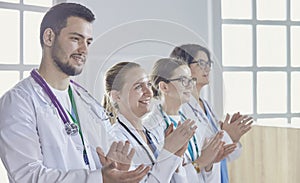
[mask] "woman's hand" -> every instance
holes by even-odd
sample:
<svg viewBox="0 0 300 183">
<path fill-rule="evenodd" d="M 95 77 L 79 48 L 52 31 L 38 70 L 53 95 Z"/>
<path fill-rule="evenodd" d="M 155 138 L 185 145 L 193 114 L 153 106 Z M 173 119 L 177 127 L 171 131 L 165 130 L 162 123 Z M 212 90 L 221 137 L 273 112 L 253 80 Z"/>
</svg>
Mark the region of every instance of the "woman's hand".
<svg viewBox="0 0 300 183">
<path fill-rule="evenodd" d="M 177 127 L 174 131 L 172 123 L 169 127 L 168 127 L 165 133 L 165 139 L 164 148 L 170 152 L 174 153 L 174 154 L 182 156 L 184 153 L 187 147 L 188 142 L 190 139 L 194 134 L 197 127 L 195 124 L 195 122 L 189 119 L 182 123 L 182 124 L 179 122 Z"/>
<path fill-rule="evenodd" d="M 207 141 L 204 145 L 203 149 L 201 151 L 201 156 L 195 160 L 195 163 L 199 165 L 201 167 L 205 167 L 213 164 L 220 151 L 223 151 L 224 142 L 222 142 L 223 132 L 224 131 L 220 131 L 209 141 Z"/>
<path fill-rule="evenodd" d="M 241 115 L 239 112 L 234 114 L 229 123 L 230 116 L 231 115 L 227 114 L 225 119 L 224 122 L 220 122 L 221 128 L 222 129 L 226 131 L 229 135 L 234 143 L 235 143 L 239 142 L 240 138 L 251 129 L 251 125 L 253 122 L 253 118 L 246 115 Z"/>
</svg>

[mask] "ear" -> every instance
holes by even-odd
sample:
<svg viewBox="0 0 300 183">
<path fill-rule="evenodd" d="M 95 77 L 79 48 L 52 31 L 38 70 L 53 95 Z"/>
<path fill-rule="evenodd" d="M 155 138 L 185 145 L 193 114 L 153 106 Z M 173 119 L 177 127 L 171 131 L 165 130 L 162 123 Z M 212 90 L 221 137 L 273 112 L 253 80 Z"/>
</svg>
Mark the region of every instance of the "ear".
<svg viewBox="0 0 300 183">
<path fill-rule="evenodd" d="M 168 84 L 163 81 L 160 81 L 158 84 L 159 90 L 163 93 L 168 93 L 169 86 L 168 85 Z"/>
<path fill-rule="evenodd" d="M 110 98 L 111 96 L 112 101 L 118 103 L 120 100 L 120 92 L 116 90 L 112 90 L 110 93 Z"/>
<path fill-rule="evenodd" d="M 51 47 L 53 44 L 55 39 L 55 35 L 54 31 L 50 28 L 49 28 L 45 29 L 45 30 L 43 34 L 43 41 L 45 46 Z"/>
</svg>

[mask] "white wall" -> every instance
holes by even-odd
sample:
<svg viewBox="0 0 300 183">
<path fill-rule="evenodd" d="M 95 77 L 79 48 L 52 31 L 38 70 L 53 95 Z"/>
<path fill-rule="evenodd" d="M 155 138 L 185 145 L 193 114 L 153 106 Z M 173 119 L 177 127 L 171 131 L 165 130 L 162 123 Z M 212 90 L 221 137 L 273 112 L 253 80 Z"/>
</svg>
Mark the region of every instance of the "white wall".
<svg viewBox="0 0 300 183">
<path fill-rule="evenodd" d="M 94 24 L 94 34 L 95 40 L 91 47 L 89 55 L 89 59 L 84 71 L 77 80 L 89 90 L 91 94 L 95 96 L 100 101 L 103 95 L 103 76 L 106 70 L 113 64 L 120 61 L 134 61 L 140 63 L 148 71 L 150 71 L 153 63 L 159 58 L 168 56 L 174 46 L 187 43 L 196 43 L 208 46 L 208 5 L 206 0 L 194 0 L 188 1 L 176 0 L 158 1 L 160 0 L 148 1 L 141 1 L 137 0 L 127 1 L 80 0 L 74 1 L 67 2 L 77 2 L 83 4 L 92 9 L 95 14 L 97 19 Z"/>
</svg>

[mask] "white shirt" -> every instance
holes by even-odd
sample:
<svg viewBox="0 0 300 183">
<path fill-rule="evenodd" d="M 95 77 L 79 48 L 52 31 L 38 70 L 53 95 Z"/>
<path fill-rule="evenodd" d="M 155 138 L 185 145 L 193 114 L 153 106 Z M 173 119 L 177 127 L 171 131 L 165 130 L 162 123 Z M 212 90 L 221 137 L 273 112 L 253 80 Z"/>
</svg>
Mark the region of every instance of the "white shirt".
<svg viewBox="0 0 300 183">
<path fill-rule="evenodd" d="M 102 182 L 101 165 L 95 147 L 100 146 L 106 154 L 113 140 L 113 138 L 106 133 L 110 125 L 107 119 L 103 108 L 96 103 L 87 93 L 78 87 L 72 86 L 73 93 L 81 126 L 85 146 L 89 162 L 89 166 L 86 165 L 83 159 L 83 147 L 79 133 L 74 136 L 67 135 L 64 128 L 64 124 L 59 115 L 57 110 L 44 90 L 30 76 L 20 82 L 12 89 L 2 96 L 0 100 L 0 156 L 7 171 L 10 182 L 39 182 L 43 183 L 60 182 L 84 182 L 89 183 Z"/>
</svg>

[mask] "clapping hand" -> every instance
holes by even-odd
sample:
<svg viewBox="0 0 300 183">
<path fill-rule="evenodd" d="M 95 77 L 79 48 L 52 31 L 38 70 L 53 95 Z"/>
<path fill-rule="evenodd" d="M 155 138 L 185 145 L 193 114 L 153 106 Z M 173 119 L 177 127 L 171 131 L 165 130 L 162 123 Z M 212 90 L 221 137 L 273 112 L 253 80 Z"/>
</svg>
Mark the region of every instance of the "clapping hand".
<svg viewBox="0 0 300 183">
<path fill-rule="evenodd" d="M 138 182 L 144 178 L 150 169 L 150 167 L 144 167 L 144 165 L 141 165 L 134 170 L 130 171 L 128 171 L 130 167 L 131 161 L 134 155 L 135 151 L 136 150 L 132 149 L 129 151 L 130 147 L 130 145 L 128 141 L 126 141 L 124 145 L 122 141 L 118 142 L 113 142 L 107 155 L 106 156 L 100 147 L 97 147 L 97 151 L 100 161 L 103 166 L 102 171 L 103 182 L 106 183 L 112 183 L 116 182 L 125 183 Z"/>
<path fill-rule="evenodd" d="M 185 150 L 181 148 L 185 148 L 187 147 L 186 145 L 190 139 L 194 134 L 197 127 L 195 124 L 195 122 L 189 119 L 182 123 L 183 124 L 180 123 L 174 131 L 172 128 L 172 132 L 168 134 L 165 138 L 164 148 L 170 152 L 176 154 L 176 152 L 183 150 Z M 165 131 L 168 132 L 168 129 Z"/>
<path fill-rule="evenodd" d="M 253 118 L 246 115 L 242 115 L 238 112 L 233 115 L 231 119 L 229 114 L 227 114 L 225 119 L 224 122 L 220 122 L 221 128 L 222 129 L 226 131 L 229 135 L 234 143 L 235 143 L 239 142 L 240 138 L 251 129 L 251 125 L 253 122 Z M 230 123 L 229 121 L 230 118 Z"/>
</svg>

